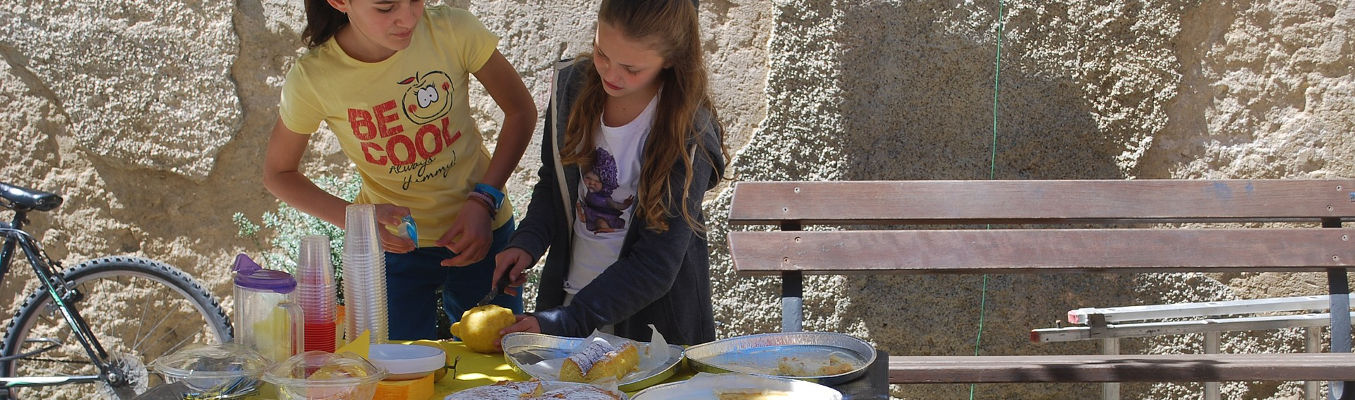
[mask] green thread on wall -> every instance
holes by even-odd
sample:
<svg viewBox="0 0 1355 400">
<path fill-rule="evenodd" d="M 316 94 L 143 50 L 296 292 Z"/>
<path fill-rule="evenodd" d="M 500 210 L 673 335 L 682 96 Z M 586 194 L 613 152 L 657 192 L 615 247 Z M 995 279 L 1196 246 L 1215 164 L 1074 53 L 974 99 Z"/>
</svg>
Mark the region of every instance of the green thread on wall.
<svg viewBox="0 0 1355 400">
<path fill-rule="evenodd" d="M 997 147 L 999 100 L 1001 48 L 1004 30 L 1003 19 L 1004 1 L 1000 0 L 998 2 L 996 51 L 995 59 L 992 122 L 992 134 L 990 150 L 990 169 L 989 180 L 995 179 L 995 163 Z M 982 333 L 984 327 L 986 312 L 986 290 L 989 276 L 985 273 L 982 277 L 982 283 L 980 295 L 980 310 L 974 349 L 974 356 L 980 355 Z M 971 383 L 969 399 L 973 400 L 975 396 L 976 385 Z"/>
</svg>

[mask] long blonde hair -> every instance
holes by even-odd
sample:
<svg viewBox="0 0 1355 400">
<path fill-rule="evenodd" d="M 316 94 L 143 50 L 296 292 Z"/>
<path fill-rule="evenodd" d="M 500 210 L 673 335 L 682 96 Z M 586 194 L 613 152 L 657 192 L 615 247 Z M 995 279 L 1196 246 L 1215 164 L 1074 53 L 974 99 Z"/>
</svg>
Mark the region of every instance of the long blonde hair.
<svg viewBox="0 0 1355 400">
<path fill-rule="evenodd" d="M 710 113 L 711 122 L 719 127 L 718 117 L 709 96 L 707 71 L 703 60 L 698 19 L 692 0 L 603 0 L 599 12 L 599 23 L 605 23 L 620 30 L 628 38 L 646 41 L 655 45 L 655 49 L 669 65 L 661 71 L 656 79 L 663 85 L 653 125 L 643 151 L 638 206 L 650 230 L 661 233 L 669 228 L 665 218 L 671 215 L 665 200 L 674 190 L 668 183 L 670 168 L 680 160 L 687 171 L 683 181 L 680 209 L 684 221 L 696 231 L 703 231 L 704 227 L 689 210 L 686 194 L 693 180 L 692 156 L 686 144 L 694 142 L 698 149 L 706 151 L 703 140 L 694 137 L 698 132 L 694 125 L 698 111 L 704 108 Z M 598 126 L 607 97 L 596 68 L 584 67 L 582 72 L 584 77 L 578 97 L 570 111 L 561 159 L 563 163 L 587 169 L 593 165 L 594 133 Z M 724 156 L 728 152 L 721 139 L 720 152 Z"/>
</svg>

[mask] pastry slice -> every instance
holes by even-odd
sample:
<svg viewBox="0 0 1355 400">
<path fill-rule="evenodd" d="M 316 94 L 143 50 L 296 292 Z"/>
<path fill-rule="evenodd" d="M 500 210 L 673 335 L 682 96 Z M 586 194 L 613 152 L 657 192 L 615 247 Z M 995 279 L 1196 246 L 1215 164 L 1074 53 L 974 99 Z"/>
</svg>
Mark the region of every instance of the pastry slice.
<svg viewBox="0 0 1355 400">
<path fill-rule="evenodd" d="M 625 343 L 619 347 L 615 347 L 603 341 L 592 341 L 582 350 L 568 357 L 561 369 L 559 377 L 560 381 L 588 383 L 609 377 L 619 380 L 625 375 L 635 370 L 639 363 L 638 348 L 632 343 Z"/>
</svg>

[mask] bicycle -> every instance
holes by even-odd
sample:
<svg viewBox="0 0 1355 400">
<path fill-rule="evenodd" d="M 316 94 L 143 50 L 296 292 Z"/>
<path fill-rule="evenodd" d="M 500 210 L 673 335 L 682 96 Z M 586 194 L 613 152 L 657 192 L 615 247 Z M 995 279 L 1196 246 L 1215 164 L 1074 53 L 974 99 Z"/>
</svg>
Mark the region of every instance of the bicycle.
<svg viewBox="0 0 1355 400">
<path fill-rule="evenodd" d="M 234 336 L 229 318 L 213 296 L 191 276 L 167 264 L 143 258 L 115 256 L 87 261 L 65 270 L 42 250 L 39 241 L 23 229 L 29 212 L 49 212 L 63 203 L 60 195 L 0 183 L 0 206 L 15 213 L 10 223 L 0 222 L 0 237 L 5 238 L 0 253 L 0 284 L 7 274 L 16 249 L 24 254 L 42 286 L 27 297 L 6 327 L 0 349 L 0 400 L 12 399 L 97 398 L 129 399 L 164 381 L 147 370 L 146 363 L 194 343 L 225 343 Z M 130 309 L 137 315 L 122 315 Z"/>
</svg>

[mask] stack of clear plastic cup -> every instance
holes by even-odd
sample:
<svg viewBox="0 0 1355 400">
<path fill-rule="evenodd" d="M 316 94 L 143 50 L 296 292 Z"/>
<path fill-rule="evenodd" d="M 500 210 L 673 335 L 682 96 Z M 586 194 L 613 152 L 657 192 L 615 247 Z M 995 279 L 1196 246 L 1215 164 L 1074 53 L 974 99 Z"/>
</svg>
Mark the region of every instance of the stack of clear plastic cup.
<svg viewBox="0 0 1355 400">
<path fill-rule="evenodd" d="M 380 241 L 373 205 L 367 204 L 354 204 L 346 207 L 345 236 L 345 248 L 342 256 L 343 268 L 343 285 L 345 296 L 345 333 L 347 341 L 354 341 L 363 331 L 369 331 L 371 343 L 385 343 L 388 337 L 388 314 L 387 305 L 384 254 Z"/>
<path fill-rule="evenodd" d="M 336 347 L 335 326 L 337 322 L 337 308 L 336 289 L 331 262 L 329 237 L 320 235 L 312 235 L 301 238 L 296 272 L 298 281 L 297 300 L 303 312 L 305 336 L 304 351 L 317 351 L 334 352 Z"/>
</svg>

